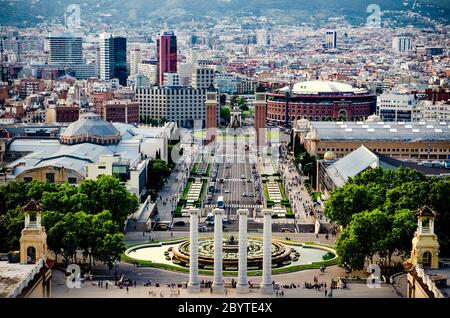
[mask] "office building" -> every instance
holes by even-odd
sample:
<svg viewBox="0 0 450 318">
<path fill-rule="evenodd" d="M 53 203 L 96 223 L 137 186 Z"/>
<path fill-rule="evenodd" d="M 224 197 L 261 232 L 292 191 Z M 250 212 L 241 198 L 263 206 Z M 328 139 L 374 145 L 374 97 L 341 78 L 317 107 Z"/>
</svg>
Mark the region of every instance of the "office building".
<svg viewBox="0 0 450 318">
<path fill-rule="evenodd" d="M 381 94 L 377 99 L 377 113 L 383 121 L 412 121 L 417 119 L 418 115 L 417 102 L 414 94 L 404 93 L 390 92 Z"/>
<path fill-rule="evenodd" d="M 194 89 L 205 89 L 209 87 L 210 87 L 210 85 L 214 83 L 214 70 L 213 70 L 209 68 L 196 68 L 193 70 L 191 82 Z"/>
<path fill-rule="evenodd" d="M 134 75 L 138 73 L 139 71 L 139 64 L 142 63 L 142 53 L 140 49 L 138 48 L 131 51 L 130 64 L 130 75 Z"/>
<path fill-rule="evenodd" d="M 128 76 L 127 71 L 127 62 L 126 60 L 127 44 L 126 38 L 122 37 L 114 37 L 110 34 L 106 33 L 102 33 L 100 36 L 100 78 L 103 80 L 108 81 L 115 78 L 119 80 L 120 85 L 126 86 Z"/>
<path fill-rule="evenodd" d="M 136 91 L 136 99 L 139 104 L 140 119 L 144 121 L 151 119 L 159 119 L 164 118 L 171 122 L 175 122 L 180 127 L 193 127 L 194 121 L 199 120 L 204 124 L 206 119 L 205 112 L 205 105 L 207 89 L 195 89 L 188 87 L 179 86 L 177 87 L 164 87 L 138 88 Z M 217 106 L 217 118 L 219 118 L 219 110 Z"/>
<path fill-rule="evenodd" d="M 270 39 L 267 30 L 263 29 L 256 31 L 256 42 L 257 46 L 264 47 L 270 45 Z"/>
<path fill-rule="evenodd" d="M 334 31 L 327 31 L 325 35 L 325 48 L 330 49 L 336 49 L 337 47 L 337 31 L 333 30 Z"/>
<path fill-rule="evenodd" d="M 73 36 L 75 35 L 65 34 L 57 35 L 55 34 L 48 37 L 50 50 L 49 63 L 52 64 L 69 65 L 76 64 L 83 64 L 82 37 Z"/>
<path fill-rule="evenodd" d="M 412 39 L 410 35 L 406 34 L 402 34 L 402 35 L 395 36 L 393 39 L 392 46 L 392 48 L 398 52 L 407 52 L 412 50 Z"/>
<path fill-rule="evenodd" d="M 418 116 L 418 120 L 425 121 L 433 121 L 446 122 L 450 122 L 450 101 L 437 101 L 421 100 L 417 102 Z"/>
<path fill-rule="evenodd" d="M 177 73 L 177 41 L 176 37 L 172 31 L 164 32 L 164 33 L 158 37 L 157 42 L 157 84 L 161 86 L 165 86 L 164 79 L 164 73 Z"/>
</svg>

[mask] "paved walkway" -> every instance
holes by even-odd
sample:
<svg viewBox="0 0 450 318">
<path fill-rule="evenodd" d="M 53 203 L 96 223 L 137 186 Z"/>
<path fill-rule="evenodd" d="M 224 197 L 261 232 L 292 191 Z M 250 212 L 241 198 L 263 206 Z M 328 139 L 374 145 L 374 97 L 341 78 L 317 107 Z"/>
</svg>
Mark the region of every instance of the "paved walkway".
<svg viewBox="0 0 450 318">
<path fill-rule="evenodd" d="M 159 212 L 160 221 L 172 221 L 172 213 L 175 209 L 179 198 L 181 196 L 188 178 L 192 165 L 191 159 L 195 156 L 192 154 L 190 158 L 184 155 L 179 163 L 178 163 L 165 183 L 159 194 L 156 204 Z M 187 149 L 191 149 L 192 153 L 195 153 L 197 148 L 195 146 L 190 148 L 190 145 L 183 144 L 183 148 Z"/>
<path fill-rule="evenodd" d="M 260 277 L 253 277 L 249 278 L 255 288 L 251 289 L 249 294 L 237 295 L 234 288 L 227 288 L 227 294 L 211 294 L 209 289 L 204 288 L 200 294 L 191 294 L 184 288 L 169 288 L 168 284 L 176 284 L 186 282 L 188 278 L 188 274 L 168 272 L 164 270 L 151 268 L 141 268 L 135 276 L 125 274 L 128 279 L 137 280 L 136 286 L 122 289 L 114 285 L 114 281 L 108 280 L 108 289 L 104 288 L 106 280 L 103 281 L 103 287 L 99 287 L 98 281 L 88 281 L 79 289 L 70 289 L 66 286 L 64 274 L 60 271 L 54 271 L 54 276 L 52 282 L 52 297 L 57 298 L 77 297 L 82 298 L 160 298 L 180 297 L 185 298 L 208 298 L 212 297 L 229 298 L 245 297 L 252 298 L 263 298 L 278 297 L 274 295 L 261 295 L 257 287 L 260 282 Z M 304 282 L 312 283 L 314 275 L 321 282 L 329 284 L 331 280 L 344 275 L 343 270 L 336 266 L 327 268 L 326 273 L 322 273 L 318 270 L 307 270 L 290 274 L 274 275 L 273 278 L 276 283 L 281 285 L 294 283 L 298 288 L 282 288 L 285 298 L 325 298 L 324 290 L 306 289 L 302 287 Z M 333 298 L 359 297 L 370 298 L 397 298 L 401 297 L 393 286 L 388 284 L 381 284 L 379 288 L 369 288 L 364 281 L 349 283 L 346 289 L 333 289 Z M 152 287 L 145 287 L 143 283 L 150 279 L 152 283 Z M 200 276 L 200 280 L 212 280 L 212 277 L 204 277 Z M 230 284 L 232 278 L 225 278 L 225 283 Z M 154 287 L 155 283 L 159 283 L 161 287 Z"/>
</svg>

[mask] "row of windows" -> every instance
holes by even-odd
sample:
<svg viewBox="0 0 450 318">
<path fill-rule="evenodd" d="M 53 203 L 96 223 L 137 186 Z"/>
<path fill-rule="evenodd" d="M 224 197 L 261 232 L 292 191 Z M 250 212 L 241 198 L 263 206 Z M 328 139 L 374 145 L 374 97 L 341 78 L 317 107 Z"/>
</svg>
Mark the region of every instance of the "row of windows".
<svg viewBox="0 0 450 318">
<path fill-rule="evenodd" d="M 371 148 L 372 151 L 383 153 L 388 152 L 404 153 L 407 152 L 428 152 L 427 148 L 392 148 L 393 149 L 387 148 Z M 358 148 L 323 148 L 319 147 L 318 150 L 320 152 L 332 151 L 333 152 L 349 152 L 353 151 Z M 429 152 L 448 153 L 446 152 L 450 153 L 450 149 L 430 149 Z"/>
<path fill-rule="evenodd" d="M 49 183 L 53 183 L 55 182 L 55 178 L 54 173 L 46 173 L 46 181 L 51 182 Z M 75 177 L 68 177 L 67 180 L 68 183 L 71 184 L 76 184 L 77 182 L 77 178 Z M 24 177 L 24 179 L 22 179 L 26 182 L 30 182 L 34 180 L 33 179 L 32 177 Z"/>
</svg>

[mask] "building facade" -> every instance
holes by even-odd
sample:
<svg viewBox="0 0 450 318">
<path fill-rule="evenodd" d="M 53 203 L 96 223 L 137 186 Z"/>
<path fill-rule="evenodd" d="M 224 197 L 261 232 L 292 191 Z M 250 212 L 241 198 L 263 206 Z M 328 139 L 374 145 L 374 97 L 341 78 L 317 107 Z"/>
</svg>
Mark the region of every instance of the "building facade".
<svg viewBox="0 0 450 318">
<path fill-rule="evenodd" d="M 398 159 L 446 160 L 450 158 L 450 129 L 446 123 L 436 123 L 414 122 L 409 123 L 399 122 L 388 122 L 377 121 L 371 122 L 311 122 L 297 123 L 293 133 L 300 135 L 300 141 L 311 155 L 323 157 L 327 151 L 332 151 L 339 159 L 363 145 L 375 152 Z"/>
<path fill-rule="evenodd" d="M 377 114 L 385 121 L 410 121 L 417 120 L 418 116 L 417 101 L 414 94 L 403 94 L 391 92 L 381 94 L 377 99 Z"/>
<path fill-rule="evenodd" d="M 136 99 L 139 104 L 140 121 L 145 121 L 149 119 L 157 119 L 159 120 L 163 118 L 171 122 L 175 122 L 179 127 L 193 127 L 194 121 L 199 120 L 205 125 L 206 114 L 205 109 L 206 93 L 207 89 L 194 89 L 190 87 L 153 87 L 151 88 L 140 88 L 136 89 Z M 219 109 L 217 109 L 217 118 L 219 118 Z"/>
<path fill-rule="evenodd" d="M 288 101 L 288 122 L 293 122 L 302 118 L 310 120 L 321 120 L 325 121 L 338 120 L 348 120 L 353 121 L 362 120 L 376 111 L 376 96 L 364 89 L 355 88 L 350 85 L 336 82 L 326 81 L 310 81 L 308 82 L 301 82 L 294 85 Z M 274 122 L 281 124 L 285 122 L 286 110 L 286 92 L 287 88 L 286 88 L 267 94 L 267 119 Z"/>
<path fill-rule="evenodd" d="M 161 86 L 165 85 L 164 80 L 164 73 L 177 73 L 177 41 L 176 37 L 172 31 L 168 32 L 164 32 L 163 35 L 160 35 L 157 40 L 157 84 Z"/>
<path fill-rule="evenodd" d="M 120 85 L 126 86 L 128 76 L 127 71 L 127 42 L 126 38 L 122 37 L 115 37 L 108 33 L 102 33 L 100 36 L 100 59 L 99 63 L 100 67 L 100 78 L 103 80 L 108 81 L 114 78 L 118 78 Z"/>
<path fill-rule="evenodd" d="M 82 39 L 83 38 L 68 34 L 63 34 L 61 35 L 51 35 L 48 40 L 49 40 L 49 46 L 50 50 L 49 63 L 52 64 L 60 64 L 64 65 L 77 64 L 83 64 L 83 58 Z"/>
<path fill-rule="evenodd" d="M 111 100 L 104 102 L 101 106 L 101 118 L 106 121 L 110 122 L 133 123 L 139 123 L 139 103 L 128 100 Z"/>
<path fill-rule="evenodd" d="M 328 49 L 336 49 L 337 47 L 337 31 L 333 30 L 334 31 L 326 31 L 325 36 L 325 48 Z"/>
</svg>

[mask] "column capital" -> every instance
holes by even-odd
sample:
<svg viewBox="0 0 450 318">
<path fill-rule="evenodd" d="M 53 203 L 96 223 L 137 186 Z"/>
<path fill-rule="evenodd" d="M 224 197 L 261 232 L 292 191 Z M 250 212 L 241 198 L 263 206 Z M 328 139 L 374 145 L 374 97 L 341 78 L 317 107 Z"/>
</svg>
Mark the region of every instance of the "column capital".
<svg viewBox="0 0 450 318">
<path fill-rule="evenodd" d="M 223 215 L 225 211 L 222 209 L 213 209 L 212 213 L 215 215 Z"/>
<path fill-rule="evenodd" d="M 189 214 L 192 215 L 198 215 L 199 213 L 199 209 L 190 208 L 189 210 Z"/>
<path fill-rule="evenodd" d="M 271 215 L 273 214 L 273 210 L 271 209 L 263 209 L 262 211 L 263 215 Z"/>
<path fill-rule="evenodd" d="M 241 216 L 248 216 L 249 212 L 249 210 L 247 209 L 238 209 L 237 212 L 238 215 Z"/>
</svg>

